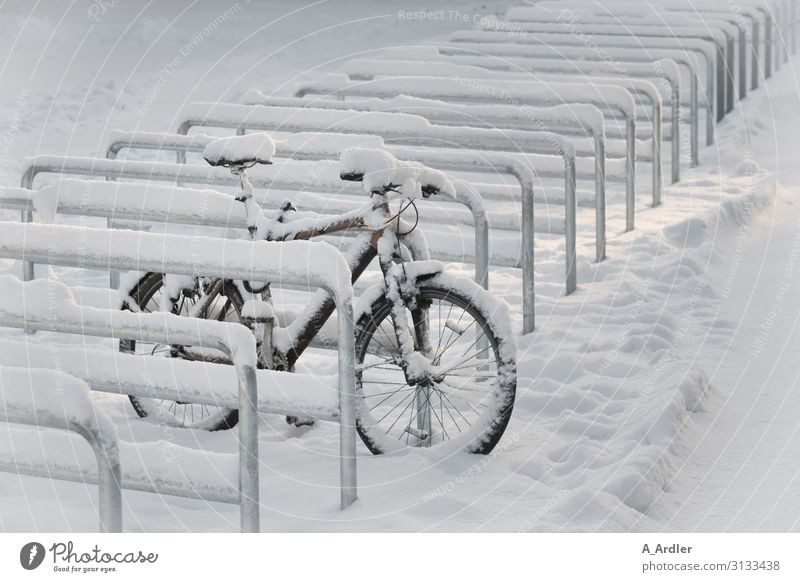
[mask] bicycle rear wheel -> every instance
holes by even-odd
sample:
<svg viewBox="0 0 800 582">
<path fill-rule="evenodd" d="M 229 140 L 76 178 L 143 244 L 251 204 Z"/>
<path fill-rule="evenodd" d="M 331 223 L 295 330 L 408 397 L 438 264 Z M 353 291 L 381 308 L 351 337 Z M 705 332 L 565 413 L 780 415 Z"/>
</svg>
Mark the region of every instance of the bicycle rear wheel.
<svg viewBox="0 0 800 582">
<path fill-rule="evenodd" d="M 230 429 L 238 423 L 238 410 L 203 404 L 129 396 L 130 401 L 137 414 L 142 418 L 151 417 L 158 421 L 172 426 L 213 431 Z M 151 312 L 160 310 L 169 300 L 165 295 L 164 276 L 158 273 L 146 273 L 131 290 L 129 295 L 141 312 Z M 214 319 L 220 321 L 240 321 L 241 298 L 235 286 L 229 282 L 224 282 L 220 293 L 212 299 L 210 306 L 201 316 L 206 319 Z M 174 346 L 141 342 L 130 340 L 121 340 L 119 346 L 120 352 L 155 357 L 183 357 L 174 353 Z M 229 364 L 228 358 L 218 350 L 192 348 L 192 359 Z M 197 300 L 196 296 L 186 293 L 176 304 L 176 313 L 180 315 L 189 315 Z"/>
<path fill-rule="evenodd" d="M 391 302 L 382 295 L 359 320 L 356 330 L 356 388 L 359 401 L 357 427 L 363 442 L 375 455 L 396 452 L 412 447 L 433 447 L 487 454 L 496 446 L 507 426 L 513 409 L 516 386 L 515 346 L 508 327 L 505 306 L 473 282 L 441 274 L 419 284 L 419 292 L 407 318 L 415 326 L 411 333 L 417 343 L 425 345 L 430 361 L 440 372 L 435 380 L 423 385 L 410 386 L 400 365 L 401 357 L 391 318 Z"/>
</svg>

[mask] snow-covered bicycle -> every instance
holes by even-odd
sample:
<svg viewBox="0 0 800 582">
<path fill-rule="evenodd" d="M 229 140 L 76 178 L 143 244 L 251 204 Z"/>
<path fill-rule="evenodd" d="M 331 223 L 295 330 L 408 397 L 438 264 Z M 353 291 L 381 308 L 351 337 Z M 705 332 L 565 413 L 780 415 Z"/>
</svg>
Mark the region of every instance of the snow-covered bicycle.
<svg viewBox="0 0 800 582">
<path fill-rule="evenodd" d="M 204 157 L 211 165 L 227 167 L 240 178 L 241 190 L 236 198 L 245 205 L 250 238 L 276 241 L 312 238 L 348 230 L 358 234 L 345 253 L 355 283 L 376 257 L 384 280 L 363 292 L 355 309 L 355 355 L 358 429 L 363 442 L 375 455 L 414 447 L 446 446 L 486 454 L 498 443 L 511 417 L 516 387 L 516 350 L 505 304 L 469 279 L 449 274 L 440 262 L 428 260 L 424 237 L 416 226 L 418 218 L 415 197 L 454 196 L 454 186 L 444 174 L 412 162 L 400 162 L 383 150 L 353 148 L 341 154 L 340 173 L 342 180 L 362 182 L 370 200 L 360 209 L 340 215 L 298 219 L 290 202 L 272 217 L 267 216 L 253 198 L 253 188 L 245 170 L 257 164 L 269 164 L 276 150 L 273 142 L 265 133 L 216 139 L 204 150 Z M 269 283 L 165 276 L 159 273 L 146 273 L 121 290 L 125 308 L 143 311 L 164 310 L 193 317 L 243 322 L 256 334 L 260 367 L 290 371 L 335 310 L 333 300 L 320 290 L 290 325 L 281 327 L 274 316 Z M 152 416 L 179 426 L 212 430 L 231 428 L 238 420 L 238 411 L 196 404 L 129 397 L 139 416 Z M 122 340 L 121 351 L 226 364 L 223 354 L 181 345 L 144 345 Z M 298 425 L 311 422 L 306 419 L 286 418 Z M 403 217 L 414 212 L 413 224 Z"/>
</svg>

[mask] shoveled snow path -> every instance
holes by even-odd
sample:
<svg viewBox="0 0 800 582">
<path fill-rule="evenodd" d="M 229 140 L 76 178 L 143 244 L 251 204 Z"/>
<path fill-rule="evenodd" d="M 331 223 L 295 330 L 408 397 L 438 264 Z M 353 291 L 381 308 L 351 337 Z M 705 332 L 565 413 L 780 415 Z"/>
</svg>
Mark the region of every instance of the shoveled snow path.
<svg viewBox="0 0 800 582">
<path fill-rule="evenodd" d="M 800 288 L 800 173 L 790 159 L 800 146 L 797 77 L 790 68 L 769 88 L 772 92 L 746 107 L 743 127 L 736 129 L 760 166 L 776 174 L 780 192 L 775 204 L 755 217 L 751 228 L 740 233 L 738 253 L 734 251 L 710 278 L 723 284 L 720 314 L 739 324 L 717 359 L 716 370 L 707 369 L 712 390 L 702 412 L 694 414 L 676 444 L 676 473 L 647 513 L 667 531 L 800 531 L 800 426 L 800 303 L 797 299 Z M 762 117 L 765 111 L 770 112 L 772 120 Z"/>
<path fill-rule="evenodd" d="M 794 225 L 785 224 L 752 240 L 743 253 L 734 293 L 723 308 L 740 323 L 729 348 L 711 379 L 712 393 L 703 412 L 694 415 L 677 444 L 677 452 L 687 454 L 666 492 L 656 500 L 650 516 L 662 519 L 665 530 L 738 531 L 783 531 L 800 529 L 800 465 L 796 462 L 800 455 L 800 315 L 795 297 L 800 286 L 800 264 L 796 261 L 800 250 L 800 216 L 795 206 L 790 213 Z M 793 255 L 795 263 L 790 277 L 785 274 Z M 745 280 L 756 280 L 752 288 Z M 781 293 L 787 293 L 782 302 L 779 298 Z M 781 310 L 776 317 L 776 304 Z"/>
</svg>

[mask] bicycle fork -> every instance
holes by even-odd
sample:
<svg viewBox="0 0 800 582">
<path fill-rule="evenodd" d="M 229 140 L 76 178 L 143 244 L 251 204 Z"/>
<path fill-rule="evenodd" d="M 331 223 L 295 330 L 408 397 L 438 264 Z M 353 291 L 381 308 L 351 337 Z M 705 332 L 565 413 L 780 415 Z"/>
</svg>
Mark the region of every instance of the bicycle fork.
<svg viewBox="0 0 800 582">
<path fill-rule="evenodd" d="M 431 399 L 434 389 L 431 363 L 434 356 L 434 351 L 430 341 L 428 310 L 418 299 L 416 279 L 416 271 L 409 277 L 403 262 L 394 262 L 394 256 L 381 251 L 379 243 L 379 261 L 384 277 L 387 297 L 392 304 L 391 317 L 394 333 L 400 349 L 401 359 L 400 365 L 404 373 L 408 385 L 415 389 L 415 426 L 408 425 L 404 430 L 418 440 L 418 446 L 426 447 L 431 445 L 432 433 L 432 410 Z M 394 240 L 396 246 L 397 234 L 390 229 L 386 229 L 380 243 L 389 246 Z M 431 263 L 433 271 L 438 271 L 440 267 Z M 412 315 L 409 323 L 407 309 Z"/>
</svg>

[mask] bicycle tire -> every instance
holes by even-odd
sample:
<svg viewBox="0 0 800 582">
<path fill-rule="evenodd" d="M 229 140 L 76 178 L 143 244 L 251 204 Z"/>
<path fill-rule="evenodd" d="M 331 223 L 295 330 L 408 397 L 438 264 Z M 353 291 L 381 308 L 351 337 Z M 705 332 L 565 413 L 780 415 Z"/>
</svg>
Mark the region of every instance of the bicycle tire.
<svg viewBox="0 0 800 582">
<path fill-rule="evenodd" d="M 238 422 L 238 410 L 194 404 L 144 398 L 128 395 L 130 402 L 138 416 L 143 418 L 152 417 L 178 427 L 214 431 L 232 429 Z M 148 306 L 158 292 L 163 288 L 164 278 L 162 274 L 150 272 L 144 275 L 129 292 L 129 296 L 136 304 L 136 308 L 142 311 L 148 311 Z M 234 284 L 225 281 L 222 294 L 229 299 L 237 318 L 241 312 L 242 299 Z M 119 347 L 121 352 L 136 353 L 137 347 L 135 340 L 120 340 Z M 185 413 L 190 405 L 192 412 L 188 421 Z M 195 420 L 194 411 L 199 410 L 199 419 Z M 156 348 L 150 354 L 155 355 Z M 208 411 L 207 416 L 203 411 Z"/>
<path fill-rule="evenodd" d="M 379 417 L 393 397 L 399 402 L 396 409 L 403 405 L 402 391 L 410 392 L 412 388 L 408 385 L 399 387 L 382 405 L 384 409 L 376 414 L 375 400 L 388 394 L 391 390 L 369 393 L 365 384 L 364 376 L 368 370 L 383 370 L 384 363 L 364 364 L 373 343 L 373 356 L 385 360 L 392 347 L 383 336 L 381 346 L 375 342 L 376 334 L 390 315 L 392 305 L 384 293 L 375 299 L 359 318 L 356 329 L 356 355 L 357 429 L 363 442 L 374 455 L 400 452 L 412 446 L 431 446 L 446 454 L 465 450 L 477 454 L 488 454 L 499 442 L 511 418 L 516 390 L 516 347 L 510 330 L 506 305 L 471 281 L 441 273 L 417 284 L 419 293 L 414 300 L 423 303 L 430 303 L 429 310 L 435 301 L 449 303 L 462 309 L 483 333 L 494 357 L 494 363 L 485 362 L 480 367 L 484 376 L 493 375 L 493 386 L 484 385 L 483 411 L 479 408 L 468 428 L 453 436 L 447 434 L 447 425 L 456 426 L 458 418 L 450 412 L 450 419 L 445 414 L 448 399 L 453 404 L 455 390 L 444 382 L 428 393 L 423 405 L 436 409 L 437 398 L 441 413 L 431 425 L 431 435 L 422 435 L 427 442 L 421 445 L 421 435 L 417 435 L 417 443 L 408 438 L 414 404 L 406 405 L 410 408 L 408 425 L 400 434 L 393 427 L 387 431 L 386 426 L 393 418 L 388 415 L 385 423 Z M 393 386 L 403 381 L 398 374 L 394 374 L 395 382 L 377 380 L 377 385 Z M 435 316 L 428 312 L 428 327 L 432 328 L 431 321 L 438 318 L 437 324 L 441 324 L 441 312 Z M 436 420 L 441 425 L 438 439 L 434 438 Z M 439 344 L 436 350 L 441 351 L 442 335 L 435 339 Z M 464 336 L 472 324 L 457 335 Z M 446 321 L 444 327 L 458 327 Z M 471 342 L 471 335 L 467 335 L 467 342 Z M 374 356 L 383 351 L 383 356 Z M 419 398 L 416 394 L 411 401 Z"/>
</svg>

